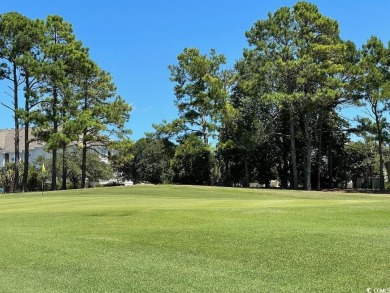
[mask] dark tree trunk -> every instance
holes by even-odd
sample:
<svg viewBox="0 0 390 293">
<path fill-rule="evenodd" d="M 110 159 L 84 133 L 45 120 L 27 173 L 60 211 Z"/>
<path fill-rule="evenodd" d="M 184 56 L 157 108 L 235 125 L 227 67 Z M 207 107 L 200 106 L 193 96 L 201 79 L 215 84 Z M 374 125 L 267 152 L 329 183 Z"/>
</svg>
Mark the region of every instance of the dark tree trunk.
<svg viewBox="0 0 390 293">
<path fill-rule="evenodd" d="M 17 192 L 19 189 L 19 178 L 20 156 L 20 146 L 19 125 L 19 115 L 17 111 L 19 107 L 18 102 L 19 97 L 18 96 L 18 88 L 17 67 L 15 63 L 13 65 L 13 78 L 14 104 L 15 113 L 14 111 L 15 134 L 15 138 L 14 136 L 15 142 L 14 148 L 15 150 L 15 163 L 14 184 L 14 190 L 12 191 Z"/>
<path fill-rule="evenodd" d="M 224 169 L 222 174 L 223 178 L 224 186 L 230 186 L 231 183 L 229 179 L 230 177 L 229 158 L 224 157 L 223 161 L 224 163 Z"/>
<path fill-rule="evenodd" d="M 292 183 L 291 182 L 292 189 L 298 189 L 298 178 L 297 165 L 297 161 L 295 135 L 295 131 L 293 106 L 291 104 L 290 106 L 290 134 L 291 154 L 291 159 L 292 179 L 291 177 Z"/>
<path fill-rule="evenodd" d="M 29 144 L 30 146 L 29 137 L 29 123 L 30 122 L 26 121 L 25 126 L 24 133 L 25 131 L 25 143 L 24 148 L 25 146 L 24 161 L 23 172 L 22 187 L 22 191 L 25 192 L 27 191 L 28 176 L 29 166 Z"/>
<path fill-rule="evenodd" d="M 282 139 L 280 147 L 281 151 L 282 149 L 280 160 L 278 160 L 278 164 L 277 169 L 279 177 L 281 181 L 281 188 L 284 189 L 288 188 L 288 184 L 289 168 L 288 159 L 289 153 L 288 144 L 287 147 L 285 143 Z"/>
<path fill-rule="evenodd" d="M 25 141 L 24 146 L 25 151 L 24 154 L 24 165 L 23 172 L 22 187 L 22 191 L 25 192 L 27 191 L 28 176 L 29 166 L 29 147 L 30 143 L 29 138 L 29 116 L 30 104 L 29 106 L 30 98 L 30 82 L 28 73 L 26 72 L 25 82 L 26 84 L 25 105 L 25 110 L 26 114 L 24 126 Z"/>
<path fill-rule="evenodd" d="M 323 119 L 322 114 L 320 114 L 319 119 L 319 130 L 318 134 L 319 138 L 318 147 L 318 159 L 317 163 L 318 167 L 317 180 L 317 191 L 320 191 L 321 189 L 321 174 L 322 156 L 322 143 L 323 125 Z"/>
<path fill-rule="evenodd" d="M 66 152 L 66 144 L 63 144 L 62 151 L 62 190 L 66 190 L 67 188 L 67 161 Z"/>
<path fill-rule="evenodd" d="M 83 146 L 82 153 L 82 167 L 81 165 L 82 173 L 81 188 L 83 188 L 83 190 L 86 186 L 86 171 L 87 153 L 87 140 L 86 142 L 87 131 L 85 130 L 83 131 L 82 142 Z M 88 102 L 87 98 L 88 94 L 86 93 L 85 92 L 84 101 L 83 110 L 86 111 L 88 107 Z"/>
<path fill-rule="evenodd" d="M 312 151 L 310 127 L 310 124 L 311 114 L 308 110 L 305 116 L 304 130 L 305 136 L 306 154 L 304 172 L 304 186 L 305 190 L 311 190 L 311 159 Z"/>
<path fill-rule="evenodd" d="M 83 141 L 82 158 L 82 177 L 81 188 L 86 188 L 86 170 L 87 152 L 87 145 L 85 141 Z"/>
<path fill-rule="evenodd" d="M 51 190 L 56 190 L 57 180 L 57 148 L 55 147 L 52 151 L 52 175 Z M 53 124 L 53 133 L 57 133 L 58 131 L 58 122 L 57 111 L 58 95 L 57 90 L 58 89 L 54 88 L 53 93 L 53 99 L 52 112 L 54 121 Z"/>
<path fill-rule="evenodd" d="M 249 180 L 250 182 L 249 175 L 249 169 L 248 165 L 247 154 L 244 155 L 245 172 L 245 187 L 249 187 L 250 186 L 249 182 L 250 184 Z"/>
<path fill-rule="evenodd" d="M 203 115 L 202 118 L 202 131 L 203 141 L 205 145 L 208 145 L 208 130 L 206 118 L 206 115 Z"/>
<path fill-rule="evenodd" d="M 285 189 L 288 188 L 288 174 L 289 170 L 288 157 L 288 153 L 285 151 L 283 155 L 283 166 L 281 180 L 281 187 Z M 286 149 L 287 151 L 287 148 Z"/>
<path fill-rule="evenodd" d="M 329 186 L 332 190 L 334 188 L 333 177 L 333 159 L 332 150 L 330 146 L 328 149 L 328 166 L 329 182 Z"/>
<path fill-rule="evenodd" d="M 383 150 L 383 145 L 382 130 L 380 124 L 380 119 L 376 112 L 375 113 L 376 123 L 378 139 L 378 148 L 380 163 L 380 167 L 379 165 L 380 171 L 380 186 L 379 184 L 380 191 L 384 191 L 384 169 Z"/>
</svg>

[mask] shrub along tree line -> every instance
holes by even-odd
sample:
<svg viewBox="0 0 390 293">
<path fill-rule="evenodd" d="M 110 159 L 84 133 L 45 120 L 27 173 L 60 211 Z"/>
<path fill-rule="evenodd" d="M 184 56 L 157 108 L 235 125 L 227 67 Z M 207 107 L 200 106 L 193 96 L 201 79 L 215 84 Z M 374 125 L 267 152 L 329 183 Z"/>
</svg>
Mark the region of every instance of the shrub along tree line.
<svg viewBox="0 0 390 293">
<path fill-rule="evenodd" d="M 247 186 L 252 182 L 268 185 L 271 179 L 279 179 L 282 187 L 311 189 L 334 188 L 348 180 L 353 180 L 355 184 L 358 177 L 368 179 L 376 176 L 380 178 L 379 188 L 383 191 L 385 171 L 390 174 L 388 123 L 385 116 L 389 114 L 390 80 L 390 48 L 385 46 L 377 37 L 372 37 L 359 50 L 352 41 L 341 40 L 337 22 L 321 14 L 315 5 L 305 2 L 298 2 L 292 7 L 283 7 L 268 15 L 267 19 L 257 21 L 246 34 L 249 46 L 231 70 L 224 69 L 225 57 L 213 50 L 208 54 L 202 54 L 197 48 L 188 48 L 178 55 L 177 64 L 169 66 L 179 116 L 173 121 L 166 121 L 154 126 L 155 131 L 135 143 L 132 150 L 135 155 L 119 161 L 118 170 L 130 178 L 140 181 L 162 182 L 167 181 L 185 184 L 212 184 L 229 186 L 238 185 Z M 356 117 L 357 124 L 352 125 L 340 113 L 340 109 L 345 106 L 366 109 L 366 117 Z M 362 136 L 359 141 L 351 141 L 351 134 Z M 123 158 L 123 152 L 118 156 Z"/>
<path fill-rule="evenodd" d="M 31 174 L 30 169 L 32 164 L 29 160 L 29 145 L 32 139 L 37 139 L 46 142 L 47 150 L 51 152 L 50 173 L 50 189 L 67 188 L 69 179 L 75 187 L 70 170 L 67 150 L 70 145 L 77 146 L 81 149 L 79 186 L 86 187 L 89 159 L 88 150 L 103 145 L 109 147 L 112 137 L 118 138 L 125 142 L 128 131 L 123 127 L 128 120 L 131 107 L 116 92 L 115 86 L 109 73 L 100 68 L 89 56 L 88 51 L 75 36 L 71 25 L 59 16 L 48 16 L 46 20 L 32 20 L 18 13 L 13 12 L 0 15 L 0 78 L 6 82 L 10 90 L 11 102 L 1 99 L 0 103 L 13 112 L 15 131 L 15 161 L 12 167 L 8 166 L 3 170 L 7 174 L 13 174 L 12 182 L 14 186 L 8 188 L 14 191 L 33 189 L 28 187 Z M 25 157 L 20 159 L 20 133 L 23 129 L 25 138 Z M 34 128 L 34 138 L 28 137 L 30 128 Z M 57 185 L 59 179 L 61 186 Z M 23 105 L 19 104 L 23 100 Z"/>
<path fill-rule="evenodd" d="M 312 189 L 333 188 L 346 181 L 379 176 L 379 189 L 384 190 L 385 169 L 390 176 L 390 160 L 387 116 L 389 112 L 390 50 L 376 37 L 371 37 L 359 50 L 353 42 L 341 39 L 337 22 L 321 14 L 315 5 L 305 2 L 298 2 L 292 7 L 282 7 L 263 20 L 259 20 L 246 33 L 248 47 L 244 49 L 242 58 L 230 69 L 226 68 L 226 58 L 212 49 L 207 55 L 194 48 L 186 48 L 178 55 L 177 64 L 170 65 L 171 80 L 174 84 L 175 104 L 178 110 L 178 118 L 153 125 L 154 131 L 134 143 L 128 141 L 114 142 L 115 152 L 111 159 L 111 168 L 125 179 L 131 179 L 137 182 L 225 185 L 249 186 L 250 181 L 266 185 L 273 179 L 279 179 L 282 187 Z M 0 49 L 2 61 L 2 76 L 13 84 L 14 104 L 10 109 L 15 112 L 15 129 L 21 122 L 26 130 L 33 124 L 37 136 L 47 142 L 52 153 L 51 174 L 52 189 L 56 188 L 58 173 L 62 174 L 61 183 L 64 189 L 69 178 L 66 147 L 75 140 L 79 140 L 82 150 L 81 187 L 85 187 L 87 172 L 87 148 L 96 143 L 109 144 L 108 132 L 114 130 L 121 139 L 130 108 L 120 97 L 115 97 L 115 88 L 109 75 L 89 59 L 87 50 L 74 36 L 70 25 L 57 16 L 51 16 L 45 21 L 31 21 L 18 14 L 10 13 L 1 16 Z M 339 114 L 345 106 L 365 109 L 367 115 L 356 119 L 353 125 Z M 19 88 L 23 83 L 25 94 L 25 107 L 22 111 L 17 103 Z M 362 136 L 360 141 L 351 141 L 351 134 Z M 62 155 L 60 170 L 57 166 L 58 150 Z M 19 166 L 15 165 L 15 182 L 17 182 Z M 15 151 L 18 140 L 15 136 Z"/>
</svg>

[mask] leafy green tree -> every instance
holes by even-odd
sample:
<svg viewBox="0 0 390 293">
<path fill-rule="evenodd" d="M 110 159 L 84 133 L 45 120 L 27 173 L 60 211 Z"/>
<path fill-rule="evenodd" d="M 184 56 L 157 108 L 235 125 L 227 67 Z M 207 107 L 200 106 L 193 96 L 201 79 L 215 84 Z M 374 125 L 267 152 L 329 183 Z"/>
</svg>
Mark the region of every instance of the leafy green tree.
<svg viewBox="0 0 390 293">
<path fill-rule="evenodd" d="M 345 69 L 344 65 L 345 59 L 345 44 L 341 41 L 337 22 L 321 15 L 316 6 L 305 3 L 298 3 L 294 8 L 296 19 L 299 25 L 298 36 L 298 43 L 300 47 L 301 70 L 297 81 L 300 94 L 304 101 L 305 127 L 306 160 L 305 171 L 305 186 L 307 190 L 311 190 L 311 183 L 312 129 L 310 125 L 311 117 L 315 114 L 318 103 L 323 100 L 328 100 L 327 105 L 341 96 L 343 83 L 339 76 Z"/>
<path fill-rule="evenodd" d="M 67 148 L 67 155 L 59 157 L 57 168 L 56 174 L 61 174 L 62 159 L 66 157 L 67 172 L 66 177 L 70 184 L 70 188 L 81 188 L 82 172 L 82 150 L 76 146 L 72 146 Z M 90 150 L 87 153 L 86 176 L 90 182 L 97 182 L 100 180 L 106 180 L 110 179 L 114 177 L 112 168 L 111 168 L 110 164 L 106 163 L 96 151 Z M 37 159 L 36 165 L 39 166 L 45 165 L 47 172 L 46 176 L 52 176 L 52 160 L 42 157 Z M 60 182 L 62 186 L 62 183 L 61 181 L 63 176 L 59 176 L 57 183 Z"/>
<path fill-rule="evenodd" d="M 261 106 L 257 104 L 259 101 L 254 99 L 246 98 L 240 98 L 240 104 L 235 107 L 231 105 L 226 109 L 225 114 L 222 120 L 222 125 L 220 133 L 220 140 L 218 146 L 220 149 L 231 150 L 236 149 L 241 156 L 245 169 L 245 186 L 249 187 L 250 178 L 249 159 L 256 150 L 266 141 L 267 137 L 265 127 L 263 121 L 265 117 L 264 112 L 261 111 Z"/>
<path fill-rule="evenodd" d="M 81 42 L 76 40 L 71 24 L 65 21 L 59 16 L 48 16 L 45 22 L 44 37 L 41 47 L 43 58 L 39 78 L 41 82 L 41 93 L 46 96 L 45 100 L 42 104 L 43 115 L 37 120 L 38 129 L 36 133 L 38 137 L 47 142 L 48 149 L 52 150 L 52 184 L 51 189 L 54 190 L 57 186 L 57 151 L 61 148 L 64 150 L 66 146 L 77 138 L 77 134 L 72 131 L 66 131 L 70 128 L 65 124 L 72 122 L 68 114 L 70 110 L 71 103 L 68 99 L 73 98 L 71 94 L 72 76 L 77 67 L 76 65 L 82 63 L 79 57 L 87 54 L 87 50 L 83 48 Z M 66 169 L 63 165 L 63 174 L 66 174 Z"/>
<path fill-rule="evenodd" d="M 288 109 L 289 117 L 288 119 L 292 170 L 292 188 L 298 189 L 298 172 L 296 146 L 296 136 L 295 132 L 297 99 L 295 93 L 297 90 L 297 76 L 299 71 L 298 60 L 298 47 L 295 41 L 296 37 L 296 32 L 294 26 L 294 18 L 291 9 L 287 7 L 282 7 L 273 14 L 270 13 L 267 20 L 259 20 L 246 34 L 251 49 L 244 51 L 244 59 L 247 64 L 254 64 L 249 67 L 251 73 L 246 80 L 244 85 L 255 94 L 257 89 L 261 89 L 260 93 L 271 101 L 281 105 Z"/>
<path fill-rule="evenodd" d="M 374 135 L 378 143 L 378 152 L 380 164 L 380 190 L 384 191 L 384 169 L 383 146 L 387 134 L 388 123 L 386 119 L 386 114 L 389 105 L 390 89 L 390 60 L 389 55 L 390 49 L 385 47 L 381 41 L 376 37 L 371 37 L 363 47 L 361 51 L 361 59 L 358 65 L 358 78 L 355 84 L 357 92 L 361 99 L 361 105 L 365 108 L 369 118 L 358 118 L 359 122 L 359 130 Z"/>
<path fill-rule="evenodd" d="M 28 178 L 26 190 L 29 191 L 40 191 L 42 188 L 42 173 L 40 169 L 40 167 L 30 164 L 29 166 L 28 173 L 29 173 L 27 177 Z"/>
<path fill-rule="evenodd" d="M 66 77 L 68 81 L 67 85 L 63 87 L 60 92 L 61 94 L 62 102 L 59 109 L 60 110 L 61 128 L 62 137 L 61 141 L 62 151 L 62 189 L 67 189 L 67 165 L 68 161 L 66 157 L 68 155 L 67 148 L 69 144 L 79 140 L 80 136 L 77 119 L 79 108 L 79 98 L 77 90 L 77 85 L 79 81 L 80 74 L 87 68 L 89 68 L 91 61 L 88 55 L 87 49 L 83 48 L 80 42 L 76 42 L 70 49 L 68 58 L 66 60 Z"/>
<path fill-rule="evenodd" d="M 284 128 L 285 122 L 288 118 L 279 105 L 266 96 L 272 89 L 269 78 L 265 74 L 263 66 L 265 61 L 258 57 L 256 51 L 246 51 L 243 59 L 238 61 L 235 65 L 235 82 L 228 100 L 222 112 L 221 127 L 218 148 L 218 155 L 220 159 L 221 167 L 225 170 L 224 181 L 226 185 L 239 184 L 249 186 L 249 181 L 257 181 L 267 185 L 273 177 L 274 171 L 272 166 L 278 165 L 278 171 L 284 187 L 287 187 L 288 167 L 288 146 L 283 138 L 287 136 Z M 282 163 L 278 158 L 283 158 Z"/>
<path fill-rule="evenodd" d="M 109 147 L 113 138 L 125 139 L 129 131 L 125 129 L 125 124 L 128 120 L 130 116 L 131 106 L 125 102 L 123 98 L 116 95 L 116 88 L 109 73 L 102 70 L 94 63 L 90 63 L 90 66 L 83 72 L 79 75 L 79 82 L 77 86 L 78 96 L 78 110 L 75 119 L 76 127 L 75 131 L 80 134 L 82 151 L 82 176 L 81 187 L 85 188 L 86 179 L 87 151 L 94 147 L 103 145 Z"/>
<path fill-rule="evenodd" d="M 210 173 L 211 151 L 209 145 L 205 144 L 202 139 L 195 135 L 189 135 L 176 149 L 174 157 L 172 160 L 171 167 L 174 173 L 173 181 L 176 183 L 185 184 L 206 185 L 210 183 Z"/>
<path fill-rule="evenodd" d="M 227 89 L 229 74 L 221 69 L 221 66 L 226 63 L 225 56 L 216 54 L 216 50 L 211 50 L 209 55 L 202 55 L 197 48 L 184 49 L 184 51 L 177 56 L 178 64 L 169 66 L 171 74 L 171 81 L 176 83 L 174 90 L 176 98 L 175 103 L 179 111 L 179 122 L 186 133 L 194 133 L 200 136 L 205 144 L 208 144 L 209 137 L 215 133 L 217 129 L 217 122 L 220 110 L 226 100 L 228 92 Z"/>
<path fill-rule="evenodd" d="M 315 115 L 317 102 L 323 99 L 334 99 L 339 98 L 341 82 L 339 74 L 343 72 L 345 45 L 340 39 L 337 22 L 321 15 L 316 6 L 305 2 L 297 2 L 292 9 L 284 7 L 269 15 L 267 20 L 258 21 L 247 34 L 249 43 L 253 48 L 245 52 L 246 57 L 256 61 L 262 68 L 260 72 L 262 80 L 268 80 L 269 88 L 266 97 L 287 107 L 290 113 L 290 133 L 293 188 L 297 188 L 297 168 L 295 138 L 295 124 L 298 111 L 303 118 L 305 150 L 304 181 L 305 189 L 311 189 L 312 139 L 312 120 Z"/>
<path fill-rule="evenodd" d="M 13 112 L 15 131 L 15 158 L 14 173 L 15 177 L 13 190 L 17 192 L 19 188 L 20 162 L 20 116 L 19 98 L 20 86 L 25 80 L 28 84 L 29 80 L 25 73 L 26 66 L 21 66 L 22 62 L 26 57 L 27 55 L 31 54 L 36 44 L 37 39 L 39 39 L 39 31 L 37 30 L 36 21 L 32 21 L 26 17 L 16 12 L 11 12 L 0 15 L 0 58 L 3 62 L 1 65 L 1 77 L 5 78 L 11 82 L 13 86 L 8 86 L 11 90 L 12 106 L 9 106 L 2 102 L 2 104 Z M 30 90 L 26 89 L 26 93 Z"/>
<path fill-rule="evenodd" d="M 10 164 L 7 164 L 1 168 L 0 169 L 0 186 L 4 187 L 4 192 L 6 193 L 10 193 L 14 192 L 15 182 L 15 174 L 14 176 L 15 170 L 14 163 Z"/>
<path fill-rule="evenodd" d="M 173 157 L 175 150 L 173 143 L 166 139 L 158 139 L 150 137 L 138 139 L 128 152 L 132 154 L 127 161 L 125 155 L 120 154 L 114 155 L 112 159 L 114 167 L 119 174 L 122 174 L 123 179 L 132 180 L 136 183 L 147 181 L 156 184 L 158 184 L 171 181 L 171 177 L 170 162 Z"/>
<path fill-rule="evenodd" d="M 317 128 L 313 139 L 314 141 L 313 145 L 318 146 L 312 151 L 315 153 L 316 159 L 313 163 L 314 176 L 312 178 L 312 182 L 317 185 L 317 190 L 324 188 L 334 188 L 336 183 L 348 180 L 341 167 L 343 159 L 346 153 L 345 148 L 349 141 L 349 122 L 343 118 L 332 107 L 329 109 L 323 108 L 318 114 Z"/>
<path fill-rule="evenodd" d="M 85 169 L 86 171 L 86 176 L 89 182 L 98 182 L 101 180 L 108 180 L 114 178 L 113 170 L 110 164 L 97 152 L 91 149 L 87 153 L 87 157 Z M 79 163 L 82 162 L 82 150 L 76 148 L 72 148 L 68 150 L 68 155 L 66 156 L 67 162 L 67 176 L 72 184 L 72 188 L 77 188 L 81 187 L 82 180 L 83 166 Z"/>
<path fill-rule="evenodd" d="M 343 157 L 338 160 L 342 163 L 340 167 L 341 171 L 344 175 L 344 180 L 352 180 L 356 188 L 357 178 L 363 178 L 365 183 L 369 182 L 369 178 L 374 176 L 378 174 L 375 170 L 375 155 L 376 151 L 373 143 L 368 141 L 358 141 L 356 142 L 351 142 L 347 144 L 344 152 L 343 153 Z M 366 185 L 365 187 L 370 187 Z"/>
<path fill-rule="evenodd" d="M 39 114 L 39 108 L 37 107 L 41 101 L 40 95 L 38 93 L 39 78 L 42 54 L 40 49 L 43 39 L 43 23 L 41 20 L 31 21 L 28 29 L 31 34 L 31 49 L 23 55 L 18 61 L 18 63 L 21 69 L 21 75 L 24 81 L 24 109 L 19 111 L 20 120 L 23 121 L 24 130 L 24 155 L 23 168 L 22 191 L 31 190 L 31 181 L 35 179 L 29 179 L 30 175 L 34 176 L 31 168 L 29 159 L 30 155 L 30 145 L 32 138 L 29 136 L 31 131 L 30 126 L 34 121 L 34 117 Z"/>
<path fill-rule="evenodd" d="M 111 143 L 110 138 L 123 138 L 128 132 L 124 130 L 124 124 L 128 119 L 131 108 L 121 97 L 115 96 L 115 89 L 110 76 L 90 60 L 87 49 L 83 47 L 81 42 L 76 40 L 71 24 L 65 21 L 59 16 L 48 16 L 45 22 L 39 20 L 33 21 L 17 13 L 8 13 L 0 16 L 0 38 L 1 78 L 8 78 L 13 84 L 12 90 L 13 107 L 6 106 L 14 112 L 15 122 L 15 184 L 19 183 L 19 123 L 23 120 L 25 128 L 25 158 L 23 182 L 23 190 L 27 189 L 29 160 L 29 129 L 31 124 L 35 123 L 35 136 L 46 142 L 48 149 L 52 151 L 52 163 L 47 165 L 51 167 L 51 190 L 57 188 L 57 172 L 61 172 L 57 167 L 57 151 L 62 147 L 62 188 L 66 190 L 67 170 L 67 146 L 72 142 L 76 142 L 81 138 L 83 146 L 82 167 L 82 183 L 84 187 L 87 174 L 86 170 L 87 160 L 87 150 L 99 145 Z M 19 89 L 24 82 L 25 105 L 24 110 L 19 109 Z M 39 111 L 32 113 L 31 110 L 36 108 L 39 103 Z"/>
</svg>

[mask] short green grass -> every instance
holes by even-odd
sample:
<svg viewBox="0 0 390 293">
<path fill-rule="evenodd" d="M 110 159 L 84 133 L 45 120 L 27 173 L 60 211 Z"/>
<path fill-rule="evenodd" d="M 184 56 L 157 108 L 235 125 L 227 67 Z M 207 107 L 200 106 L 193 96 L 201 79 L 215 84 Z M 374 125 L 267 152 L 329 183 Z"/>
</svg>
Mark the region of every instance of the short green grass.
<svg viewBox="0 0 390 293">
<path fill-rule="evenodd" d="M 199 187 L 159 186 L 134 186 L 123 188 L 104 188 L 73 191 L 0 196 L 0 292 L 366 292 L 367 288 L 390 288 L 390 195 L 330 193 Z"/>
</svg>

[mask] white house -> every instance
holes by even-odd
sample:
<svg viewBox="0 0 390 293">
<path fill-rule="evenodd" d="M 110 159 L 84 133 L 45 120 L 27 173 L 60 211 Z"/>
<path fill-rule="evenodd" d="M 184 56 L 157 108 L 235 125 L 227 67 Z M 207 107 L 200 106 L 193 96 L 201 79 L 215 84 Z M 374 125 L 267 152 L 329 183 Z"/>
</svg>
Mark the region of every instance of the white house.
<svg viewBox="0 0 390 293">
<path fill-rule="evenodd" d="M 15 148 L 14 144 L 15 140 L 15 129 L 0 129 L 0 167 L 3 167 L 6 163 L 15 162 Z M 45 156 L 49 156 L 49 153 L 44 150 L 45 143 L 37 141 L 31 141 L 29 147 L 29 161 L 31 162 L 35 161 L 38 157 L 43 155 Z M 25 139 L 24 130 L 22 129 L 19 134 L 20 140 L 19 148 L 20 152 L 19 156 L 21 161 L 24 160 L 25 150 Z M 33 137 L 30 130 L 30 138 Z"/>
<path fill-rule="evenodd" d="M 15 144 L 14 146 L 15 138 L 15 129 L 0 129 L 0 168 L 4 166 L 8 163 L 15 162 Z M 29 144 L 29 162 L 32 163 L 40 156 L 44 156 L 47 158 L 51 158 L 51 153 L 47 152 L 45 148 L 46 143 L 34 140 Z M 106 146 L 102 145 L 98 145 L 91 147 L 94 149 L 100 154 L 101 160 L 106 163 L 109 163 L 108 158 L 110 152 Z M 25 138 L 24 129 L 21 129 L 19 134 L 20 142 L 19 146 L 20 152 L 19 157 L 20 161 L 24 161 L 25 149 Z M 32 130 L 30 130 L 29 139 L 33 139 Z M 132 181 L 129 181 L 128 185 L 132 185 Z M 74 147 L 78 144 L 74 142 L 73 147 Z M 2 188 L 0 186 L 0 193 L 2 192 Z M 115 178 L 116 182 L 119 180 Z"/>
<path fill-rule="evenodd" d="M 4 166 L 5 164 L 15 162 L 15 129 L 0 129 L 0 168 Z M 45 148 L 46 143 L 35 140 L 32 134 L 32 130 L 30 130 L 29 139 L 32 140 L 29 145 L 29 162 L 34 162 L 38 157 L 43 155 L 47 158 L 51 158 L 51 153 L 47 152 Z M 108 163 L 108 157 L 110 152 L 107 147 L 102 145 L 98 146 L 99 145 L 91 147 L 94 149 L 101 155 L 101 159 L 103 162 Z M 24 161 L 25 149 L 25 138 L 24 129 L 21 129 L 19 133 L 20 142 L 19 145 L 20 154 L 19 155 L 20 161 Z M 75 142 L 74 145 L 78 145 Z"/>
</svg>

